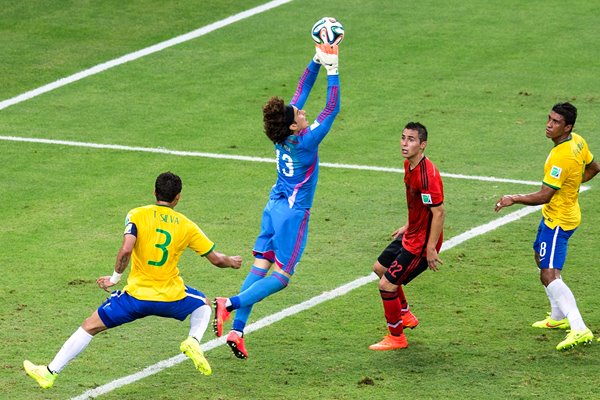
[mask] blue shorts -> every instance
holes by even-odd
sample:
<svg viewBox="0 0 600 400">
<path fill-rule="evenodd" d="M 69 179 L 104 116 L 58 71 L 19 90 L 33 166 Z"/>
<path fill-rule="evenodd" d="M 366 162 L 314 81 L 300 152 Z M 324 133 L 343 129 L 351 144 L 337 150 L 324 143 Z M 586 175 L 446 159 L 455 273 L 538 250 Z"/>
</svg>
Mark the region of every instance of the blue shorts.
<svg viewBox="0 0 600 400">
<path fill-rule="evenodd" d="M 305 248 L 308 232 L 308 226 L 310 215 L 310 209 L 302 209 L 290 208 L 287 199 L 269 200 L 264 209 L 261 224 L 261 230 L 257 238 L 253 251 L 255 257 L 266 259 L 271 262 L 276 262 L 279 267 L 288 274 L 293 275 L 296 266 L 299 262 Z"/>
<path fill-rule="evenodd" d="M 539 256 L 539 269 L 555 269 L 562 270 L 565 262 L 567 253 L 568 241 L 571 236 L 575 231 L 575 229 L 566 231 L 558 226 L 552 229 L 547 226 L 542 218 L 538 228 L 537 236 L 533 244 L 533 249 Z"/>
<path fill-rule="evenodd" d="M 126 292 L 116 291 L 112 292 L 110 297 L 99 307 L 97 311 L 101 319 L 107 328 L 111 328 L 148 316 L 156 316 L 172 318 L 182 321 L 195 310 L 200 307 L 207 304 L 206 296 L 201 292 L 186 285 L 186 297 L 180 300 L 171 302 L 153 301 L 138 300 Z"/>
</svg>

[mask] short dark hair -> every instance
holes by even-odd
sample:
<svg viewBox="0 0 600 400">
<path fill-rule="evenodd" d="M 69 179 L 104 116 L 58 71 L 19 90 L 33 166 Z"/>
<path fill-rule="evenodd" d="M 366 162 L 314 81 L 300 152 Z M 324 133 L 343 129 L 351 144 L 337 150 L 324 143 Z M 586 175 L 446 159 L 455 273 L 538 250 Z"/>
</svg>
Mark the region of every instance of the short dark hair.
<svg viewBox="0 0 600 400">
<path fill-rule="evenodd" d="M 165 201 L 170 203 L 174 201 L 175 197 L 181 192 L 182 188 L 182 182 L 180 177 L 170 172 L 161 173 L 156 179 L 155 184 L 155 195 L 157 201 Z"/>
<path fill-rule="evenodd" d="M 286 106 L 282 98 L 278 97 L 271 97 L 263 107 L 263 114 L 264 130 L 267 136 L 273 143 L 278 144 L 284 142 L 286 138 L 293 133 L 290 129 L 286 117 Z"/>
<path fill-rule="evenodd" d="M 574 126 L 577 118 L 577 108 L 569 102 L 563 103 L 556 103 L 551 110 L 564 117 L 565 124 L 568 125 Z"/>
<path fill-rule="evenodd" d="M 428 133 L 426 127 L 422 124 L 418 122 L 410 122 L 408 123 L 407 123 L 404 129 L 414 130 L 418 132 L 418 135 L 420 142 L 427 141 L 428 135 Z"/>
</svg>

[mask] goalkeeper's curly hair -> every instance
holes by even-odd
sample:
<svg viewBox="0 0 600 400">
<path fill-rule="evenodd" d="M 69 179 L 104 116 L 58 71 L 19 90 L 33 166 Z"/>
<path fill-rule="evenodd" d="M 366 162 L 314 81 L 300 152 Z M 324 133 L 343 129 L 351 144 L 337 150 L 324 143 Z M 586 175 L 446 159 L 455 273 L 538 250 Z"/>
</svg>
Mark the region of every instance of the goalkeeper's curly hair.
<svg viewBox="0 0 600 400">
<path fill-rule="evenodd" d="M 278 97 L 271 97 L 263 107 L 263 112 L 264 130 L 267 136 L 273 143 L 278 144 L 284 142 L 286 138 L 293 133 L 286 124 L 285 113 L 286 106 L 282 98 Z"/>
</svg>

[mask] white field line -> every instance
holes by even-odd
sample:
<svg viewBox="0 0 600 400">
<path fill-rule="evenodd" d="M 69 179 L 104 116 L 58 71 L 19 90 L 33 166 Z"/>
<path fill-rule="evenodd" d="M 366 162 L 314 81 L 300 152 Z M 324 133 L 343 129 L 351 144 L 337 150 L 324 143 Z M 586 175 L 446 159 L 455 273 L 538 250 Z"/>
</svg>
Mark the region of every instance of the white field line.
<svg viewBox="0 0 600 400">
<path fill-rule="evenodd" d="M 264 158 L 247 156 L 185 151 L 171 150 L 164 148 L 152 148 L 106 144 L 59 140 L 33 138 L 10 136 L 0 136 L 0 140 L 9 141 L 23 142 L 80 147 L 115 150 L 164 154 L 182 156 L 198 157 L 220 159 L 228 159 L 240 161 L 271 163 L 275 162 L 274 158 Z M 484 176 L 474 176 L 446 173 L 439 173 L 444 177 L 460 179 L 494 182 L 522 184 L 527 185 L 540 185 L 540 182 L 532 181 L 508 179 Z M 398 173 L 404 173 L 403 168 L 394 168 L 362 165 L 340 164 L 321 162 L 319 166 L 333 168 Z"/>
<path fill-rule="evenodd" d="M 268 326 L 283 319 L 309 309 L 324 302 L 344 295 L 353 290 L 376 280 L 377 276 L 371 273 L 332 290 L 321 294 L 301 303 L 289 307 L 249 325 L 245 333 L 250 333 Z M 101 386 L 91 389 L 76 397 L 71 400 L 83 400 L 97 397 L 162 371 L 183 362 L 187 357 L 181 354 L 152 365 L 136 373 L 118 379 Z M 466 241 L 514 221 L 539 210 L 541 206 L 535 207 L 525 207 L 491 222 L 472 229 L 445 242 L 442 247 L 441 252 L 448 250 Z M 205 352 L 225 344 L 225 336 L 217 339 L 212 339 L 201 346 Z"/>
<path fill-rule="evenodd" d="M 165 49 L 202 36 L 231 24 L 264 12 L 290 2 L 294 0 L 275 0 L 228 17 L 195 30 L 123 56 L 100 64 L 32 90 L 0 102 L 0 110 L 19 103 L 61 87 L 120 65 L 140 58 L 163 50 Z"/>
</svg>

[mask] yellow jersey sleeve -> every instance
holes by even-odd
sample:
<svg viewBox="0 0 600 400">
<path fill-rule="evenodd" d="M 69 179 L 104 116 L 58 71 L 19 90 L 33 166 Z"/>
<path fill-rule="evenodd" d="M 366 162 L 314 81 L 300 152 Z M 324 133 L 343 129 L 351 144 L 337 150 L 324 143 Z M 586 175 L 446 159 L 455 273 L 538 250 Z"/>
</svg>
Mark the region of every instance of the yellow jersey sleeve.
<svg viewBox="0 0 600 400">
<path fill-rule="evenodd" d="M 191 230 L 191 237 L 189 245 L 190 248 L 202 256 L 205 256 L 213 250 L 215 246 L 214 244 L 204 233 L 196 224 L 192 223 L 194 227 Z"/>
</svg>

